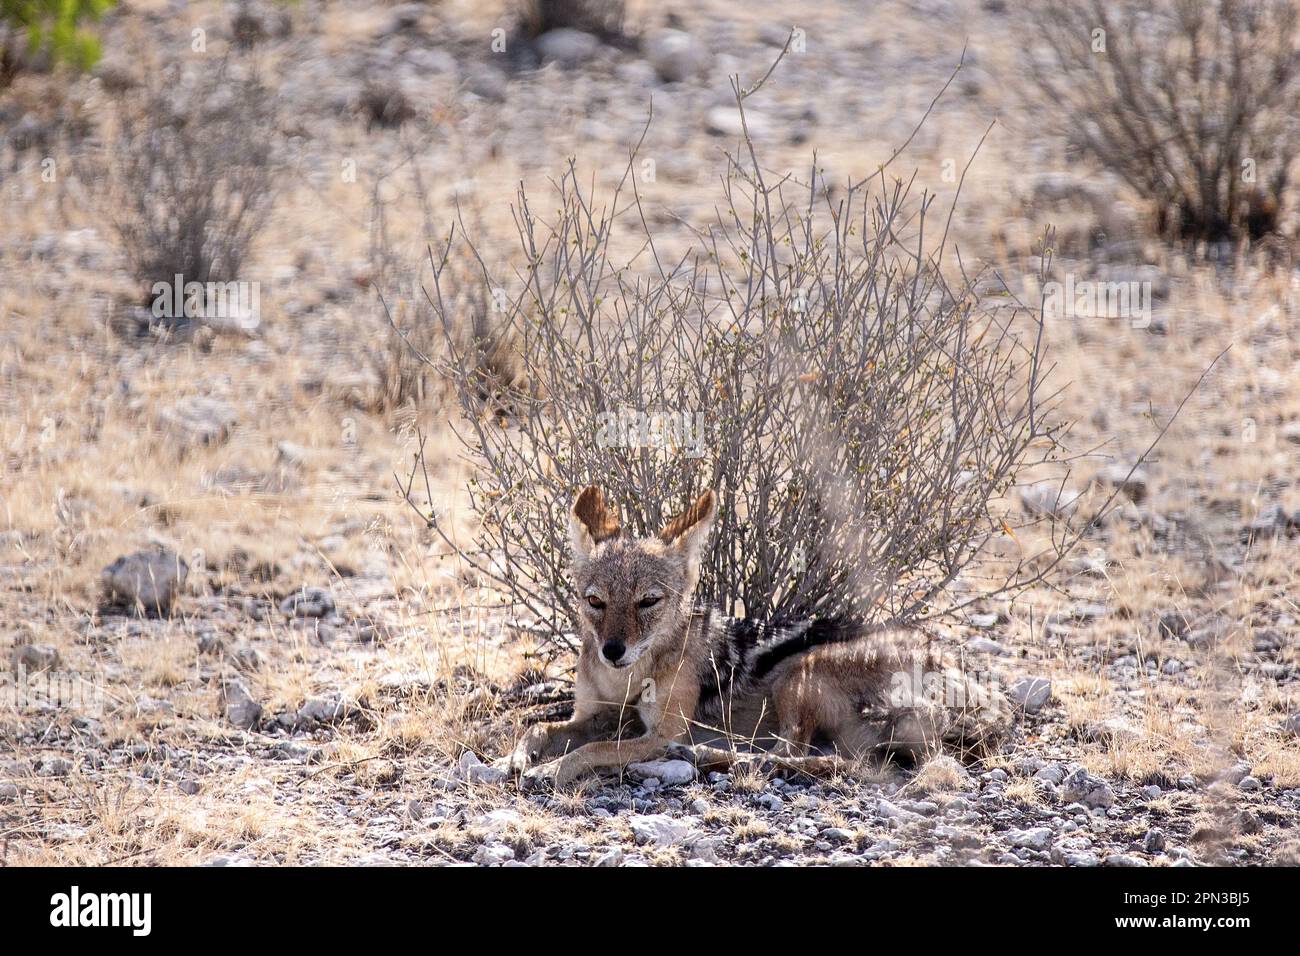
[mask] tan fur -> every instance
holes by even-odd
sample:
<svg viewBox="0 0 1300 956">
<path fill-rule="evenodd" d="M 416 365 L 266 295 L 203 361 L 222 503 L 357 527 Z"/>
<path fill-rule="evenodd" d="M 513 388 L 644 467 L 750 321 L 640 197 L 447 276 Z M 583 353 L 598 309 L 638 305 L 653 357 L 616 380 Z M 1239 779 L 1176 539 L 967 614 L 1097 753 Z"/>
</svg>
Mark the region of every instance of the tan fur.
<svg viewBox="0 0 1300 956">
<path fill-rule="evenodd" d="M 875 631 L 858 641 L 815 648 L 779 667 L 773 683 L 774 708 L 780 719 L 780 737 L 788 754 L 798 756 L 806 753 L 814 736 L 825 735 L 840 754 L 856 759 L 885 754 L 900 755 L 917 762 L 946 742 L 964 754 L 986 752 L 1004 731 L 994 717 L 1009 714 L 1009 706 L 994 692 L 984 688 L 922 646 L 918 634 L 902 628 Z M 900 673 L 928 674 L 941 684 L 934 697 L 905 690 L 902 700 L 890 679 Z M 863 713 L 858 704 L 863 698 L 890 702 L 873 713 Z"/>
<path fill-rule="evenodd" d="M 631 542 L 619 537 L 620 524 L 598 488 L 588 487 L 578 495 L 570 515 L 582 643 L 577 669 L 574 714 L 568 722 L 534 726 L 520 740 L 510 760 L 520 773 L 540 761 L 559 787 L 583 775 L 661 756 L 671 743 L 689 743 L 701 727 L 695 718 L 701 692 L 700 677 L 713 651 L 703 617 L 693 611 L 692 600 L 699 574 L 699 559 L 716 511 L 716 496 L 709 490 L 681 515 L 669 521 L 657 536 Z M 916 646 L 916 635 L 903 630 L 878 631 L 847 643 L 815 647 L 778 664 L 755 701 L 742 701 L 744 728 L 726 728 L 747 736 L 764 732 L 763 724 L 774 724 L 781 751 L 769 760 L 781 766 L 816 774 L 839 768 L 839 758 L 807 755 L 815 736 L 828 737 L 840 756 L 854 760 L 883 752 L 902 752 L 916 757 L 947 739 L 962 746 L 987 744 L 987 719 L 966 726 L 961 713 L 910 698 L 899 701 L 888 685 L 892 676 L 920 666 L 932 673 L 939 663 Z M 730 766 L 740 758 L 731 750 L 698 746 L 696 762 L 706 767 Z M 954 671 L 938 671 L 964 702 L 987 693 Z M 882 701 L 880 715 L 863 714 L 860 700 Z M 889 699 L 902 706 L 882 706 Z"/>
</svg>

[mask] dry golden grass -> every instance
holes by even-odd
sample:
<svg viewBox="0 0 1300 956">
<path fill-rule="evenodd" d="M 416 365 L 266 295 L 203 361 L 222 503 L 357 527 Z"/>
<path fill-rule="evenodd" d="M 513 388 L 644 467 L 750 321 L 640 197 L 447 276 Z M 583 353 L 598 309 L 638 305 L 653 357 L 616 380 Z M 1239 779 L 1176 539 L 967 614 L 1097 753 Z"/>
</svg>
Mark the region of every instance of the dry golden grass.
<svg viewBox="0 0 1300 956">
<path fill-rule="evenodd" d="M 970 776 L 959 762 L 947 755 L 936 755 L 925 762 L 907 784 L 905 790 L 927 795 L 954 792 L 970 786 Z"/>
</svg>

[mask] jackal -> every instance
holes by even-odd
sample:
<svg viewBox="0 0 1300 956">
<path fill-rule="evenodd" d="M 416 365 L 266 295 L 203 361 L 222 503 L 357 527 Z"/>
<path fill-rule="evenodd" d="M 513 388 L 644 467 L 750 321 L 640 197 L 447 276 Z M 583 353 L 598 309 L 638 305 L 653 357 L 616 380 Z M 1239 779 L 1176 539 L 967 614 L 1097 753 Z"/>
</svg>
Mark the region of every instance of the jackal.
<svg viewBox="0 0 1300 956">
<path fill-rule="evenodd" d="M 716 496 L 709 490 L 653 537 L 638 540 L 625 535 L 599 488 L 584 488 L 571 508 L 570 529 L 581 639 L 573 717 L 567 722 L 533 726 L 519 741 L 509 762 L 518 773 L 544 760 L 547 765 L 531 771 L 562 786 L 584 774 L 661 756 L 672 743 L 692 744 L 698 764 L 721 768 L 750 757 L 710 744 L 719 737 L 770 745 L 769 762 L 813 774 L 833 771 L 844 761 L 889 754 L 911 761 L 948 743 L 967 752 L 989 751 L 1001 738 L 1010 707 L 1001 695 L 942 663 L 919 634 L 902 628 L 867 628 L 834 618 L 767 622 L 730 619 L 694 603 L 701 557 L 716 511 Z"/>
</svg>

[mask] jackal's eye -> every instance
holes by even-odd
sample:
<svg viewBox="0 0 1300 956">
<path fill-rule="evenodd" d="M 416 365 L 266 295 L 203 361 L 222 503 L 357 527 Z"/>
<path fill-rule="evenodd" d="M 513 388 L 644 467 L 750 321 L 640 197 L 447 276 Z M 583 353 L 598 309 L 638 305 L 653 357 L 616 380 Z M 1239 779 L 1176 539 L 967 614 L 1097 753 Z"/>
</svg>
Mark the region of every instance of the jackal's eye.
<svg viewBox="0 0 1300 956">
<path fill-rule="evenodd" d="M 587 604 L 594 609 L 599 610 L 605 608 L 605 603 L 597 597 L 593 595 L 587 595 Z"/>
<path fill-rule="evenodd" d="M 660 601 L 660 597 L 656 595 L 648 595 L 640 600 L 638 603 L 638 608 L 646 609 L 654 606 Z"/>
</svg>

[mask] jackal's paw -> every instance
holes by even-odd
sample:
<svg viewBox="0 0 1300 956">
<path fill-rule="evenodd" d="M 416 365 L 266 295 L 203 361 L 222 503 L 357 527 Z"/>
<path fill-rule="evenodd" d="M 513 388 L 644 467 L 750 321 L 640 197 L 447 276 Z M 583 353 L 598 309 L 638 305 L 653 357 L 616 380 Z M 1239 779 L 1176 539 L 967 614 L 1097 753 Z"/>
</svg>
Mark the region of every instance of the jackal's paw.
<svg viewBox="0 0 1300 956">
<path fill-rule="evenodd" d="M 533 762 L 522 740 L 516 747 L 514 751 L 505 758 L 506 768 L 513 776 L 518 777 L 526 772 Z"/>
<path fill-rule="evenodd" d="M 540 727 L 534 726 L 523 735 L 508 759 L 509 770 L 517 776 L 522 774 L 537 762 L 546 744 L 547 739 L 545 734 Z"/>
<path fill-rule="evenodd" d="M 561 761 L 556 759 L 527 768 L 522 773 L 520 779 L 520 786 L 526 790 L 549 790 L 557 787 L 557 778 Z"/>
<path fill-rule="evenodd" d="M 527 790 L 564 789 L 569 787 L 589 770 L 584 762 L 572 754 L 539 764 L 530 768 L 523 773 L 520 779 L 521 786 Z"/>
</svg>

